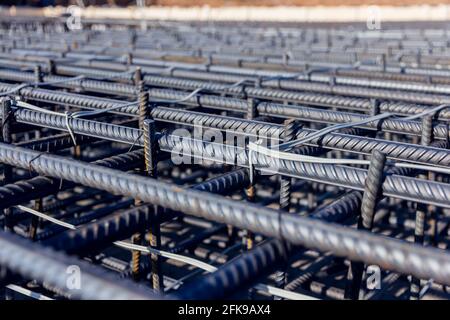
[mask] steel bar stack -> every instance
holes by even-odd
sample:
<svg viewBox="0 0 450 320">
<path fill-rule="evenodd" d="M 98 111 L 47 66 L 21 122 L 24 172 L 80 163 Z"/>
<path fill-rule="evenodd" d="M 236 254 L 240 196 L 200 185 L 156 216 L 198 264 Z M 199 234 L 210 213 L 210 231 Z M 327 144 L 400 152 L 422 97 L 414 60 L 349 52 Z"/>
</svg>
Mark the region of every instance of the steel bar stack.
<svg viewBox="0 0 450 320">
<path fill-rule="evenodd" d="M 444 25 L 393 24 L 382 30 L 368 30 L 360 26 L 333 25 L 309 26 L 255 23 L 215 23 L 147 22 L 143 24 L 84 21 L 82 30 L 70 31 L 61 20 L 32 21 L 7 19 L 0 23 L 0 299 L 248 299 L 257 300 L 334 299 L 370 300 L 449 299 L 450 273 L 449 233 L 450 213 L 450 34 Z"/>
</svg>

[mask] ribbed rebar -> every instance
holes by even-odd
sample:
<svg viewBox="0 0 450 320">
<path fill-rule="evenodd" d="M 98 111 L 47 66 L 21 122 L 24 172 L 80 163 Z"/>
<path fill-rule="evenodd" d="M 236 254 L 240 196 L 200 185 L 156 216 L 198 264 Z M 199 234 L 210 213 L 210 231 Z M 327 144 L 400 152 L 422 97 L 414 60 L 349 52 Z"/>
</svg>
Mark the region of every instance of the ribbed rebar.
<svg viewBox="0 0 450 320">
<path fill-rule="evenodd" d="M 358 221 L 358 229 L 370 231 L 371 232 L 376 211 L 376 207 L 381 196 L 381 190 L 385 174 L 386 156 L 381 152 L 375 150 L 372 154 L 371 160 L 366 180 L 365 181 L 365 188 L 361 205 L 361 212 Z M 364 264 L 360 262 L 351 262 L 348 272 L 347 278 L 348 280 L 345 292 L 345 297 L 351 299 L 356 300 L 358 299 L 364 270 Z"/>
<path fill-rule="evenodd" d="M 412 299 L 449 298 L 446 286 L 450 286 L 450 254 L 444 249 L 449 239 L 447 217 L 450 206 L 450 126 L 450 71 L 444 67 L 450 63 L 448 35 L 442 23 L 388 23 L 375 33 L 353 24 L 353 33 L 345 26 L 282 25 L 278 23 L 169 22 L 82 18 L 83 28 L 73 33 L 63 20 L 4 16 L 0 25 L 0 127 L 0 227 L 9 230 L 0 234 L 0 288 L 0 299 L 30 298 L 47 299 L 163 298 L 176 299 Z M 77 280 L 75 265 L 81 270 L 81 283 Z M 72 284 L 80 283 L 83 288 L 71 290 Z"/>
<path fill-rule="evenodd" d="M 88 264 L 85 262 L 48 249 L 37 244 L 32 244 L 28 241 L 4 232 L 0 232 L 0 265 L 4 266 L 13 271 L 22 275 L 27 278 L 35 279 L 41 282 L 45 282 L 60 289 L 71 296 L 71 298 L 76 299 L 125 300 L 160 299 L 160 297 L 149 291 L 132 285 L 129 281 L 121 280 L 115 276 Z M 78 278 L 71 281 L 70 275 Z M 73 286 L 67 286 L 73 282 Z"/>
<path fill-rule="evenodd" d="M 0 147 L 0 161 L 4 163 L 12 163 L 16 166 L 28 168 L 31 163 L 32 169 L 44 175 L 56 176 L 88 186 L 139 198 L 145 201 L 223 223 L 227 223 L 243 229 L 247 229 L 273 237 L 281 237 L 294 244 L 302 245 L 324 251 L 329 251 L 338 256 L 346 256 L 352 260 L 363 261 L 368 264 L 376 264 L 401 273 L 412 274 L 420 278 L 432 278 L 439 283 L 450 284 L 450 257 L 443 250 L 419 247 L 402 241 L 354 230 L 334 224 L 330 224 L 285 213 L 280 219 L 277 211 L 250 204 L 245 204 L 197 191 L 175 188 L 169 184 L 142 177 L 133 176 L 119 171 L 81 162 L 43 154 L 32 151 L 6 145 L 2 143 Z"/>
</svg>

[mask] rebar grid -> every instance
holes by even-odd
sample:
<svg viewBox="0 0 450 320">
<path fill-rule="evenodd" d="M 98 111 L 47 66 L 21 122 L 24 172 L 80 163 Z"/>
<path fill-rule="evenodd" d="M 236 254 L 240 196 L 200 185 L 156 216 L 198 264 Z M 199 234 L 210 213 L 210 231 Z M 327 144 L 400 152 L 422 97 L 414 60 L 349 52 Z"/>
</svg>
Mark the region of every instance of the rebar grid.
<svg viewBox="0 0 450 320">
<path fill-rule="evenodd" d="M 378 30 L 376 34 L 356 27 L 352 33 L 345 26 L 316 28 L 254 24 L 150 23 L 146 31 L 130 24 L 122 29 L 101 21 L 83 23 L 83 30 L 68 32 L 59 21 L 14 24 L 7 19 L 0 23 L 0 107 L 1 130 L 0 231 L 0 298 L 20 298 L 23 293 L 10 293 L 16 286 L 31 288 L 43 297 L 55 299 L 267 299 L 449 299 L 450 267 L 448 216 L 450 212 L 450 106 L 450 72 L 444 68 L 450 61 L 449 33 L 437 26 L 418 30 L 414 24 Z M 372 289 L 368 281 L 374 266 L 380 273 L 380 286 Z M 278 149 L 279 144 L 306 140 L 297 146 Z M 77 282 L 77 272 L 81 272 L 81 282 Z"/>
</svg>

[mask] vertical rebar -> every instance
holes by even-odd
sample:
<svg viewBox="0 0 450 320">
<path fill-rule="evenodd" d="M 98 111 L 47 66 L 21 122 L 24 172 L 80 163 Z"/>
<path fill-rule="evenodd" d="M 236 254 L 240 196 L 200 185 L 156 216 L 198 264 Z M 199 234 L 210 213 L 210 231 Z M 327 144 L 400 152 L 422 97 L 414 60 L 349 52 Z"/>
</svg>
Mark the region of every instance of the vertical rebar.
<svg viewBox="0 0 450 320">
<path fill-rule="evenodd" d="M 54 60 L 50 59 L 48 61 L 47 59 L 47 64 L 48 74 L 51 75 L 55 74 L 56 72 L 56 66 Z"/>
<path fill-rule="evenodd" d="M 40 220 L 40 218 L 34 215 L 32 215 L 29 230 L 29 238 L 33 241 L 35 241 L 37 233 L 37 230 L 39 226 Z M 39 198 L 34 201 L 34 209 L 39 212 L 42 212 L 43 210 L 43 199 L 41 198 Z"/>
<path fill-rule="evenodd" d="M 422 204 L 417 204 L 416 216 L 415 220 L 414 241 L 415 243 L 423 245 L 425 238 L 425 228 L 427 217 L 427 211 L 431 208 L 426 205 Z M 422 119 L 422 125 L 421 144 L 428 147 L 431 143 L 433 138 L 433 116 L 427 116 Z M 421 279 L 411 277 L 410 293 L 410 300 L 416 300 L 420 299 Z M 432 236 L 436 234 L 436 219 L 435 215 L 431 215 L 429 220 L 431 229 Z M 428 175 L 419 175 L 423 179 L 432 178 L 432 176 Z"/>
<path fill-rule="evenodd" d="M 371 160 L 367 175 L 365 182 L 365 188 L 361 205 L 361 211 L 358 220 L 357 229 L 371 231 L 373 226 L 374 217 L 376 212 L 376 207 L 381 196 L 382 186 L 384 179 L 384 169 L 386 161 L 386 155 L 377 149 L 372 152 Z M 347 282 L 344 295 L 346 299 L 358 300 L 364 269 L 364 263 L 351 261 L 350 264 L 347 275 Z"/>
<path fill-rule="evenodd" d="M 371 104 L 371 110 L 370 115 L 373 116 L 378 115 L 380 112 L 380 101 L 377 99 L 372 99 L 370 100 Z"/>
<path fill-rule="evenodd" d="M 34 76 L 35 80 L 33 80 L 37 83 L 39 83 L 43 82 L 43 75 L 42 70 L 40 65 L 36 65 L 34 68 Z"/>
<path fill-rule="evenodd" d="M 246 118 L 250 120 L 254 119 L 257 115 L 257 101 L 253 98 L 247 98 L 247 111 Z M 245 189 L 247 201 L 254 202 L 256 198 L 255 181 L 250 181 L 249 186 Z M 251 250 L 254 245 L 254 236 L 252 232 L 246 229 L 245 233 L 245 237 L 244 242 L 247 250 Z M 255 172 L 253 172 L 252 177 L 255 177 Z"/>
<path fill-rule="evenodd" d="M 132 52 L 128 52 L 126 55 L 126 63 L 128 67 L 129 70 L 132 64 L 133 58 L 133 54 Z"/>
<path fill-rule="evenodd" d="M 4 99 L 2 103 L 2 112 L 3 116 L 2 119 L 2 142 L 12 144 L 12 123 L 14 118 L 13 111 L 11 107 L 13 101 L 9 99 Z M 13 232 L 12 212 L 11 208 L 7 208 L 3 210 L 4 216 L 4 229 L 7 231 Z M 4 164 L 3 169 L 3 184 L 9 183 L 12 179 L 12 166 Z"/>
<path fill-rule="evenodd" d="M 157 178 L 157 161 L 156 156 L 157 146 L 155 120 L 145 119 L 143 124 L 144 134 L 144 145 L 145 167 L 148 175 L 153 178 Z M 159 206 L 154 205 L 154 211 L 153 222 L 150 229 L 149 238 L 151 247 L 160 251 L 161 245 L 160 216 L 160 211 Z M 161 260 L 158 255 L 153 253 L 149 256 L 151 257 L 152 281 L 153 289 L 159 292 L 163 290 L 163 280 L 161 264 Z"/>
<path fill-rule="evenodd" d="M 280 176 L 280 200 L 279 198 L 280 209 L 289 213 L 291 202 L 292 178 L 283 176 Z M 294 119 L 289 119 L 284 122 L 283 142 L 285 143 L 294 140 L 301 125 L 299 122 Z M 281 266 L 281 270 L 277 270 L 274 275 L 275 285 L 279 288 L 284 288 L 287 282 L 287 275 L 286 270 L 288 266 L 287 263 Z M 280 300 L 277 297 L 276 300 Z"/>
<path fill-rule="evenodd" d="M 139 127 L 142 131 L 144 128 L 144 121 L 148 115 L 147 106 L 148 108 L 148 98 L 145 102 L 145 97 L 144 86 L 143 82 L 140 68 L 137 68 L 134 75 L 134 80 L 136 84 L 136 90 L 138 95 L 139 103 Z M 131 265 L 133 278 L 135 281 L 139 281 L 141 277 L 141 265 L 142 255 L 139 250 L 133 250 L 132 253 Z M 140 232 L 134 234 L 131 238 L 132 243 L 140 245 L 145 237 Z M 140 205 L 141 203 L 140 199 L 135 199 L 135 205 Z"/>
<path fill-rule="evenodd" d="M 133 79 L 135 87 L 136 85 L 137 87 L 137 94 L 139 94 L 140 87 L 140 83 L 143 79 L 142 78 L 142 73 L 140 68 L 138 66 L 135 70 Z"/>
<path fill-rule="evenodd" d="M 247 111 L 246 118 L 250 120 L 251 120 L 257 117 L 257 101 L 253 98 L 248 98 L 247 101 Z"/>
<path fill-rule="evenodd" d="M 138 84 L 138 89 L 139 109 L 139 126 L 140 128 L 144 128 L 144 121 L 148 118 L 149 114 L 149 96 L 148 92 L 145 91 L 145 85 L 144 81 L 140 80 Z"/>
<path fill-rule="evenodd" d="M 284 211 L 289 212 L 291 199 L 291 188 L 292 178 L 288 177 L 280 176 L 280 208 Z M 284 122 L 283 143 L 289 142 L 295 139 L 297 133 L 300 126 L 299 122 L 294 119 L 289 119 Z M 288 149 L 284 151 L 289 151 Z"/>
<path fill-rule="evenodd" d="M 141 277 L 141 269 L 140 271 L 141 265 L 141 252 L 138 250 L 133 250 L 132 253 L 131 266 L 132 272 L 132 276 L 135 281 L 139 281 Z M 140 233 L 136 233 L 131 237 L 131 241 L 133 244 L 140 245 L 142 244 L 142 238 Z"/>
</svg>

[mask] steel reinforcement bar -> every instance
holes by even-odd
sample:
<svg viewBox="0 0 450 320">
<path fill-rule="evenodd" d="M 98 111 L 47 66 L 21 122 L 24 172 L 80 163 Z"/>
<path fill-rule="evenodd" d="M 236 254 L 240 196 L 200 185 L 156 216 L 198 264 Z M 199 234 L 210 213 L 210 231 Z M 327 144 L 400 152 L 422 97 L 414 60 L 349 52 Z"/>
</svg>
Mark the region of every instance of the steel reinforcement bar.
<svg viewBox="0 0 450 320">
<path fill-rule="evenodd" d="M 327 93 L 315 93 L 311 89 L 289 91 L 273 88 L 258 88 L 247 85 L 228 87 L 222 84 L 209 81 L 201 81 L 182 78 L 166 77 L 154 75 L 145 75 L 144 80 L 147 85 L 191 90 L 202 88 L 210 92 L 225 92 L 229 94 L 240 95 L 257 98 L 293 102 L 316 106 L 340 108 L 359 111 L 370 111 L 374 104 L 368 99 L 357 98 L 362 95 L 357 92 L 350 94 L 349 90 L 339 93 L 337 88 Z M 380 99 L 380 111 L 406 115 L 416 114 L 424 111 L 430 107 L 418 105 L 420 103 L 433 105 L 450 103 L 450 99 L 444 95 L 439 96 L 422 94 L 409 94 L 396 91 L 378 95 L 378 91 L 371 90 L 367 98 Z M 121 94 L 127 96 L 136 96 L 136 91 L 133 85 L 84 79 L 53 84 L 53 86 L 105 93 Z M 33 81 L 33 74 L 24 72 L 5 70 L 0 70 L 0 74 L 2 78 L 16 81 L 27 82 Z M 177 99 L 186 95 L 182 92 L 175 98 L 177 91 L 166 91 L 159 89 L 150 89 L 150 95 L 160 99 Z M 40 92 L 45 98 L 45 94 L 52 96 L 48 91 L 33 90 L 29 88 L 20 89 L 21 94 L 38 97 Z M 113 79 L 111 73 L 103 74 L 101 70 L 94 72 L 90 69 L 72 73 L 76 75 L 82 75 L 89 71 L 93 73 L 92 77 L 102 76 Z M 44 81 L 50 82 L 64 80 L 68 77 L 58 76 L 44 76 Z M 444 110 L 439 113 L 440 119 L 450 119 L 450 110 Z M 0 89 L 6 91 L 12 88 L 11 85 L 3 84 Z M 189 102 L 202 103 L 191 98 Z M 62 94 L 58 94 L 59 99 L 64 99 Z M 405 102 L 394 102 L 396 100 Z M 357 97 L 348 97 L 352 95 Z"/>
<path fill-rule="evenodd" d="M 388 157 L 395 159 L 413 162 L 446 166 L 450 165 L 450 151 L 443 149 L 363 137 L 336 133 L 332 133 L 309 142 L 316 146 L 318 145 L 328 148 L 368 154 L 374 149 L 385 152 Z M 16 121 L 39 126 L 67 131 L 70 129 L 77 134 L 143 146 L 142 132 L 137 129 L 91 120 L 75 118 L 69 119 L 69 128 L 65 116 L 51 115 L 38 111 L 22 109 L 16 109 L 15 114 Z M 227 131 L 237 134 L 243 134 L 263 138 L 279 139 L 283 131 L 282 126 L 274 124 L 242 119 L 169 108 L 165 107 L 157 107 L 151 110 L 152 117 L 157 120 L 190 125 L 202 125 L 203 127 Z M 421 130 L 421 123 L 409 121 L 406 126 L 415 130 Z M 306 128 L 300 132 L 297 138 L 303 138 L 315 132 Z M 370 123 L 366 126 L 372 128 L 384 125 L 386 120 Z M 440 132 L 450 134 L 445 126 L 435 126 L 435 133 Z M 351 120 L 356 121 L 364 119 L 364 117 L 352 116 Z M 395 121 L 396 125 L 404 125 L 405 121 Z M 445 148 L 446 142 L 442 140 L 440 147 Z M 342 113 L 335 112 L 336 117 Z"/>
<path fill-rule="evenodd" d="M 254 161 L 255 167 L 266 172 L 277 172 L 281 174 L 315 181 L 359 190 L 363 190 L 366 170 L 340 166 L 308 163 L 302 163 L 284 160 L 278 161 L 264 155 L 254 154 Z M 171 135 L 162 135 L 158 139 L 161 150 L 168 152 L 179 152 L 183 155 L 207 159 L 235 165 L 248 166 L 248 156 L 247 151 L 241 148 L 228 145 L 198 141 L 190 138 Z M 448 185 L 435 182 L 427 182 L 411 178 L 393 176 L 386 181 L 394 181 L 394 183 L 386 185 L 385 195 L 397 197 L 402 199 L 423 202 L 448 207 L 449 203 L 450 192 L 446 189 Z M 143 146 L 144 141 L 141 130 L 96 121 L 81 119 L 71 119 L 70 126 L 73 132 L 130 144 Z M 16 110 L 16 117 L 26 123 L 32 123 L 47 127 L 68 131 L 66 120 L 64 116 L 42 114 L 32 110 Z M 435 186 L 435 190 L 429 186 Z"/>
<path fill-rule="evenodd" d="M 278 211 L 249 203 L 238 202 L 204 192 L 179 188 L 169 184 L 149 178 L 132 175 L 118 171 L 53 155 L 49 155 L 1 143 L 0 148 L 0 162 L 23 168 L 29 168 L 43 175 L 58 177 L 87 186 L 108 191 L 112 193 L 135 197 L 147 202 L 219 222 L 228 224 L 272 237 L 285 239 L 291 243 L 323 251 L 328 251 L 338 256 L 344 256 L 350 259 L 380 266 L 384 268 L 426 279 L 433 278 L 436 282 L 450 285 L 450 255 L 444 250 L 423 247 L 398 240 L 312 219 L 291 214 L 282 214 Z"/>
<path fill-rule="evenodd" d="M 29 279 L 35 279 L 41 283 L 45 282 L 60 289 L 74 299 L 117 300 L 130 300 L 161 299 L 162 297 L 150 291 L 138 286 L 129 280 L 121 279 L 116 275 L 107 273 L 99 268 L 89 264 L 83 261 L 49 249 L 38 244 L 34 244 L 18 236 L 1 231 L 0 234 L 0 265 Z M 79 286 L 69 289 L 67 285 L 67 271 L 76 267 L 82 273 Z"/>
</svg>

